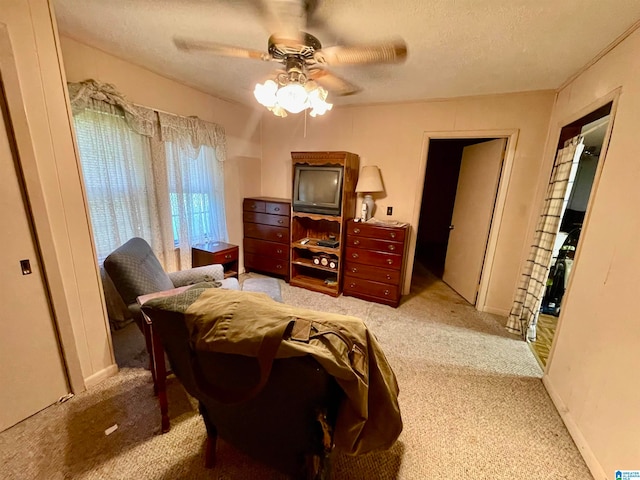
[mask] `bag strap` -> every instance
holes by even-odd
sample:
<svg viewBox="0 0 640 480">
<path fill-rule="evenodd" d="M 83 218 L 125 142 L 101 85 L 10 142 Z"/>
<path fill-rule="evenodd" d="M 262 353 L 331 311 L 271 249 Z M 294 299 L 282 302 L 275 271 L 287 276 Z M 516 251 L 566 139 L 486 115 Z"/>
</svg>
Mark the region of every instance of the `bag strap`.
<svg viewBox="0 0 640 480">
<path fill-rule="evenodd" d="M 244 402 L 254 397 L 263 389 L 267 382 L 278 350 L 283 338 L 289 335 L 294 327 L 296 320 L 292 318 L 290 321 L 277 326 L 265 333 L 260 344 L 257 354 L 257 358 L 259 366 L 260 374 L 259 380 L 255 385 L 243 390 L 234 390 L 230 391 L 220 387 L 210 384 L 206 379 L 199 363 L 195 350 L 191 347 L 191 362 L 195 383 L 199 390 L 214 400 L 224 404 L 234 404 Z"/>
</svg>

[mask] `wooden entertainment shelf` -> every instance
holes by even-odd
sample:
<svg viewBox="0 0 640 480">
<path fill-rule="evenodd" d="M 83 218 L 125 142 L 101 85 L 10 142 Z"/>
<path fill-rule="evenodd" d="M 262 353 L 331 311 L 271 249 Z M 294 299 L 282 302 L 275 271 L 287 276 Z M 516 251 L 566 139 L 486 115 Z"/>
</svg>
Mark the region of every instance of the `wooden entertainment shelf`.
<svg viewBox="0 0 640 480">
<path fill-rule="evenodd" d="M 342 291 L 344 254 L 346 238 L 346 222 L 354 217 L 356 200 L 355 187 L 357 182 L 359 166 L 359 155 L 347 152 L 292 152 L 293 167 L 299 164 L 317 166 L 339 166 L 343 168 L 343 179 L 340 215 L 328 215 L 292 211 L 291 224 L 290 284 L 292 285 L 338 297 Z M 335 248 L 318 245 L 317 241 L 334 239 L 340 243 Z"/>
</svg>

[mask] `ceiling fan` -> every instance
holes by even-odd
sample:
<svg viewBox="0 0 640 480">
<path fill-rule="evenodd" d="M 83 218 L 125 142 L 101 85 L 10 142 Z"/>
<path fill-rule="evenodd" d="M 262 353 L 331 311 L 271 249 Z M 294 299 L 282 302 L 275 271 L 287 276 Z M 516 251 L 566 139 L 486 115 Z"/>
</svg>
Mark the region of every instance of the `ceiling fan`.
<svg viewBox="0 0 640 480">
<path fill-rule="evenodd" d="M 405 60 L 407 53 L 407 47 L 404 41 L 400 40 L 370 45 L 352 46 L 332 46 L 323 48 L 320 41 L 314 36 L 302 30 L 306 27 L 321 24 L 322 20 L 311 18 L 318 5 L 318 0 L 253 0 L 253 4 L 271 32 L 266 52 L 202 40 L 174 37 L 174 42 L 177 48 L 188 52 L 203 51 L 222 56 L 253 59 L 279 63 L 283 66 L 276 72 L 275 81 L 266 82 L 268 92 L 262 91 L 266 104 L 259 97 L 260 83 L 256 88 L 255 94 L 258 101 L 269 108 L 277 115 L 284 116 L 278 106 L 284 106 L 285 110 L 294 113 L 303 110 L 301 101 L 303 88 L 309 97 L 319 97 L 324 102 L 327 94 L 326 90 L 341 96 L 355 94 L 362 89 L 329 71 L 328 67 L 341 66 L 392 63 L 399 63 Z M 297 90 L 297 105 L 290 109 L 283 105 L 271 105 L 273 95 L 284 97 L 287 92 L 292 95 Z M 316 112 L 324 113 L 322 106 Z M 311 106 L 308 100 L 305 109 Z"/>
</svg>

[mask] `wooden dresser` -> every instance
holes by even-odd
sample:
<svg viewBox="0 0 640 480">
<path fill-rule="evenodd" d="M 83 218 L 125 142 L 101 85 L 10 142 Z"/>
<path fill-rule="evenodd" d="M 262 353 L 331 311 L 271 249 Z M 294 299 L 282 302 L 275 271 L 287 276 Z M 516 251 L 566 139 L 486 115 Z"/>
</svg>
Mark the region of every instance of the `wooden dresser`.
<svg viewBox="0 0 640 480">
<path fill-rule="evenodd" d="M 404 279 L 407 247 L 409 239 L 409 226 L 389 226 L 377 224 L 355 222 L 351 219 L 347 225 L 347 236 L 344 275 L 344 283 L 343 294 L 396 307 L 398 306 L 402 295 L 402 286 Z"/>
<path fill-rule="evenodd" d="M 243 204 L 244 246 L 244 266 L 246 272 L 253 271 L 281 276 L 289 282 L 289 254 L 290 232 L 290 219 L 291 205 L 290 200 L 266 197 L 245 198 Z"/>
</svg>

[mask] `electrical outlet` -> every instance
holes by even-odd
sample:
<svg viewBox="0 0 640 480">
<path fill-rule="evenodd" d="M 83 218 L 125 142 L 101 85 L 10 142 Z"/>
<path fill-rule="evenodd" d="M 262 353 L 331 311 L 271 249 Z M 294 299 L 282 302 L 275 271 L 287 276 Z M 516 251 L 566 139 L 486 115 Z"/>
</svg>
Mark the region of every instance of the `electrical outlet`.
<svg viewBox="0 0 640 480">
<path fill-rule="evenodd" d="M 387 209 L 387 214 L 388 216 L 392 215 L 393 209 L 393 207 L 392 206 L 388 206 Z"/>
</svg>

